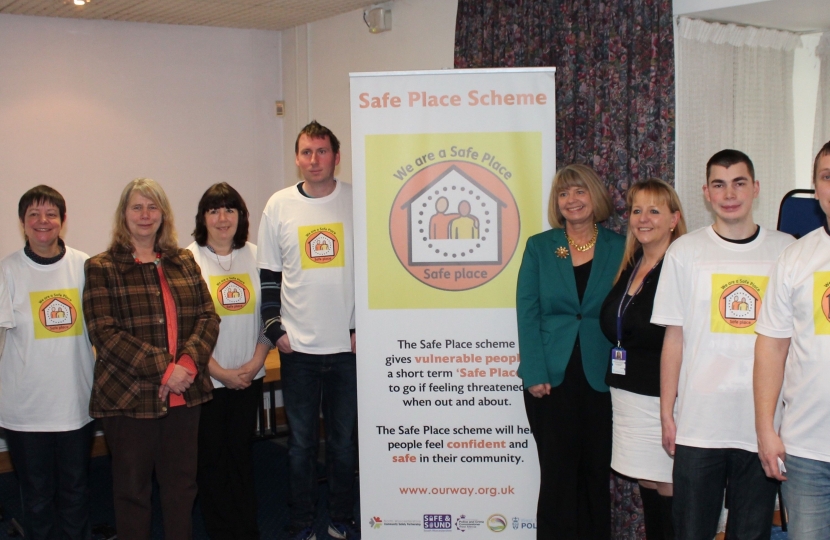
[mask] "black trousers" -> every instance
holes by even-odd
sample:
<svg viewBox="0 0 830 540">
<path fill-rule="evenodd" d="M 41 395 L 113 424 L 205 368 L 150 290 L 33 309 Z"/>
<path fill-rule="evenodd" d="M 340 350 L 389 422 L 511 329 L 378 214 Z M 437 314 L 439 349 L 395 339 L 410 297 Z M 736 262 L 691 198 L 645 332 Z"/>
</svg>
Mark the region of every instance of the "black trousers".
<svg viewBox="0 0 830 540">
<path fill-rule="evenodd" d="M 608 540 L 610 536 L 610 470 L 612 439 L 612 418 L 610 392 L 598 392 L 591 388 L 584 374 L 580 355 L 577 349 L 569 362 L 563 383 L 552 389 L 550 394 L 537 399 L 525 391 L 524 395 L 529 424 L 535 439 L 539 457 L 541 478 L 537 512 L 537 539 L 587 539 Z"/>
<path fill-rule="evenodd" d="M 213 400 L 202 405 L 199 430 L 198 463 L 198 475 L 199 499 L 207 533 L 214 540 L 236 539 L 255 540 L 259 538 L 257 519 L 257 503 L 252 469 L 251 446 L 256 424 L 257 401 L 262 394 L 263 379 L 259 378 L 243 391 L 217 387 L 213 392 Z"/>
<path fill-rule="evenodd" d="M 116 523 L 119 540 L 148 540 L 151 536 L 152 496 L 152 480 L 154 471 L 159 485 L 165 540 L 190 540 L 192 536 L 192 511 L 197 492 L 196 474 L 198 426 L 201 406 L 177 406 L 170 409 L 166 417 L 155 419 L 139 419 L 122 416 L 105 417 L 103 423 L 106 440 L 112 456 L 113 494 Z"/>
<path fill-rule="evenodd" d="M 90 456 L 95 424 L 91 422 L 76 430 L 61 432 L 25 432 L 6 430 L 6 438 L 10 454 L 20 486 L 23 502 L 23 524 L 26 539 L 39 540 L 63 539 L 76 540 L 86 540 L 91 536 L 88 475 Z"/>
</svg>

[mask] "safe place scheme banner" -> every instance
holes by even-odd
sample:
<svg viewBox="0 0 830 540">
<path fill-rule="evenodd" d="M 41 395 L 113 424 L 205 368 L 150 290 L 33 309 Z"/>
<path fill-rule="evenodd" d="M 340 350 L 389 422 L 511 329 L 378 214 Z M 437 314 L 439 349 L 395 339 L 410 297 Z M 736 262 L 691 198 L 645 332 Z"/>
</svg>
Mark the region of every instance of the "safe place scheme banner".
<svg viewBox="0 0 830 540">
<path fill-rule="evenodd" d="M 516 373 L 520 361 L 515 316 L 516 282 L 526 238 L 544 229 L 547 197 L 555 170 L 555 121 L 554 68 L 509 69 L 351 74 L 351 103 L 358 353 L 358 385 L 362 530 L 365 538 L 415 538 L 435 534 L 479 539 L 494 535 L 534 538 L 539 475 L 535 446 L 524 411 L 522 384 Z"/>
</svg>

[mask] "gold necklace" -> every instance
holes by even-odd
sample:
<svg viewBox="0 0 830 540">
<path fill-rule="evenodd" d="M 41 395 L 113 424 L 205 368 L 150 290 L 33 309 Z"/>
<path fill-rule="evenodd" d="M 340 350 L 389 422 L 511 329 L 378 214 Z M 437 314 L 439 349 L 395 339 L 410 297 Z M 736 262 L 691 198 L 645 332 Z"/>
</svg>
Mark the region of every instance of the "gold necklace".
<svg viewBox="0 0 830 540">
<path fill-rule="evenodd" d="M 595 246 L 597 240 L 598 234 L 598 228 L 596 224 L 594 224 L 594 230 L 593 235 L 587 243 L 580 245 L 571 239 L 569 235 L 565 231 L 565 234 L 568 244 L 575 249 L 580 252 L 584 252 L 589 250 Z"/>
</svg>

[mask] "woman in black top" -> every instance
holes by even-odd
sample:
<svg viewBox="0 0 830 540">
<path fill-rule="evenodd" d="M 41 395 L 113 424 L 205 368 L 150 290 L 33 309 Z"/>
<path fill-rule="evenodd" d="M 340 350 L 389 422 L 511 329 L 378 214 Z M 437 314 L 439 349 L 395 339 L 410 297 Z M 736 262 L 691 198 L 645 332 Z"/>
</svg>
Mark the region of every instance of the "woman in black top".
<svg viewBox="0 0 830 540">
<path fill-rule="evenodd" d="M 662 448 L 659 396 L 660 392 L 660 358 L 665 328 L 650 323 L 654 298 L 664 255 L 670 244 L 686 231 L 679 198 L 671 186 L 660 179 L 650 179 L 630 187 L 627 196 L 629 219 L 625 254 L 614 286 L 602 306 L 600 323 L 603 333 L 614 344 L 605 381 L 611 388 L 613 411 L 613 430 L 612 469 L 623 475 L 639 480 L 648 540 L 674 538 L 671 524 L 672 460 Z"/>
</svg>

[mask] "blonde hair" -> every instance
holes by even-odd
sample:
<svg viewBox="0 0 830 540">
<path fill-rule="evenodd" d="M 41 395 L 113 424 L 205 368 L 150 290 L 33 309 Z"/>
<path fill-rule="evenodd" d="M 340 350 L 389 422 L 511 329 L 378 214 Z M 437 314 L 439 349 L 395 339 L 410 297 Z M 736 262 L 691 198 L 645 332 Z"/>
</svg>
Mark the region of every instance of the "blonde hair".
<svg viewBox="0 0 830 540">
<path fill-rule="evenodd" d="M 168 199 L 164 191 L 158 183 L 148 178 L 137 178 L 128 183 L 122 192 L 115 213 L 110 250 L 120 247 L 129 250 L 133 250 L 132 237 L 126 222 L 126 212 L 129 201 L 133 193 L 137 193 L 153 201 L 162 212 L 162 220 L 156 235 L 154 249 L 167 254 L 175 253 L 178 248 L 178 242 L 172 210 Z"/>
<path fill-rule="evenodd" d="M 626 195 L 626 210 L 630 215 L 635 197 L 640 192 L 650 195 L 657 205 L 666 205 L 671 213 L 679 212 L 679 219 L 671 234 L 670 243 L 674 241 L 687 232 L 685 221 L 680 200 L 676 192 L 672 186 L 663 180 L 655 178 L 649 178 L 630 187 Z M 632 232 L 632 228 L 629 224 L 626 236 L 625 248 L 621 264 L 615 277 L 614 284 L 618 281 L 619 277 L 626 268 L 634 265 L 634 258 L 641 245 Z"/>
<path fill-rule="evenodd" d="M 573 187 L 581 187 L 587 189 L 592 201 L 594 222 L 597 223 L 605 221 L 613 212 L 613 207 L 608 191 L 593 169 L 587 166 L 579 164 L 570 164 L 558 170 L 554 178 L 548 205 L 548 220 L 552 228 L 564 228 L 565 223 L 558 204 L 558 193 Z"/>
</svg>

